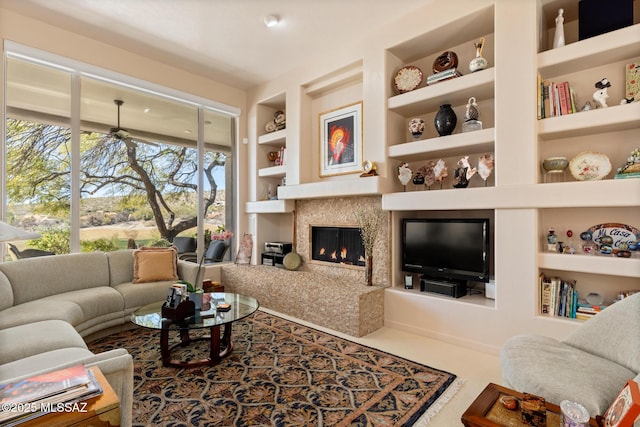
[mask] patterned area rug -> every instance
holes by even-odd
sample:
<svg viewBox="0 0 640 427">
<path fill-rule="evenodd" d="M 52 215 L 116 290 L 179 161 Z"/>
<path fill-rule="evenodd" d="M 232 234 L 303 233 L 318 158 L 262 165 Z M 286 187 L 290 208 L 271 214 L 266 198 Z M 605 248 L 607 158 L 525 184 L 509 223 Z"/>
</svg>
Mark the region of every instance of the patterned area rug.
<svg viewBox="0 0 640 427">
<path fill-rule="evenodd" d="M 159 331 L 138 328 L 106 337 L 88 345 L 92 351 L 99 352 L 114 348 L 125 347 L 135 357 L 133 422 L 135 426 L 165 425 L 182 426 L 412 426 L 434 403 L 454 383 L 455 375 L 388 354 L 258 310 L 254 315 L 233 324 L 232 337 L 234 345 L 232 353 L 215 367 L 182 369 L 162 366 L 159 349 Z M 208 349 L 206 341 L 200 341 L 175 351 L 172 357 L 196 360 L 206 356 Z M 178 341 L 177 332 L 172 339 Z"/>
</svg>

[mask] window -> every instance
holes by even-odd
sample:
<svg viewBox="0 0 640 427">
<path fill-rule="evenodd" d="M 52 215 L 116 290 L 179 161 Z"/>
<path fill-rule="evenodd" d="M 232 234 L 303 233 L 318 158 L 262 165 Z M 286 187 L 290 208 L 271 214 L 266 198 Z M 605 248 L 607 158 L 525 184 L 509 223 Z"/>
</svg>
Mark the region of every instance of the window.
<svg viewBox="0 0 640 427">
<path fill-rule="evenodd" d="M 7 109 L 5 157 L 6 221 L 15 226 L 42 234 L 39 239 L 15 243 L 20 250 L 28 247 L 60 253 L 101 250 L 106 251 L 135 246 L 170 244 L 177 235 L 205 243 L 206 230 L 232 229 L 233 205 L 227 205 L 232 186 L 231 173 L 235 131 L 235 115 L 207 105 L 164 95 L 156 87 L 153 91 L 72 69 L 62 69 L 9 55 L 7 62 Z M 203 238 L 197 239 L 198 229 L 203 231 Z"/>
</svg>

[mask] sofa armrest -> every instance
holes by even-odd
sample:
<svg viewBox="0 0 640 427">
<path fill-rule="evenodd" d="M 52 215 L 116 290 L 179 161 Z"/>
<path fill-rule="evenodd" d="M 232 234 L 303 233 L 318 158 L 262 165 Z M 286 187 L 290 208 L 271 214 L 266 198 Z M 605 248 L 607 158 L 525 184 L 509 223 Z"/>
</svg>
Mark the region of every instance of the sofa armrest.
<svg viewBox="0 0 640 427">
<path fill-rule="evenodd" d="M 183 260 L 178 260 L 178 275 L 180 279 L 185 280 L 191 283 L 195 286 L 199 286 L 195 282 L 197 278 L 198 268 L 198 264 L 194 262 L 191 262 Z"/>
</svg>

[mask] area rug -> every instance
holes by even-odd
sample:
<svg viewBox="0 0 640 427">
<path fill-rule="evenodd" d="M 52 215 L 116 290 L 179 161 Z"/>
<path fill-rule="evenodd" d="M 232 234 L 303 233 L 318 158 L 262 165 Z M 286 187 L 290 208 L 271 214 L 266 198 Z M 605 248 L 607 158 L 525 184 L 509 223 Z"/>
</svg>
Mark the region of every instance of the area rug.
<svg viewBox="0 0 640 427">
<path fill-rule="evenodd" d="M 195 368 L 163 367 L 160 360 L 159 331 L 138 328 L 115 334 L 91 343 L 89 347 L 94 353 L 124 346 L 134 357 L 134 391 L 133 426 L 353 426 L 414 426 L 436 402 L 441 405 L 445 395 L 452 393 L 455 375 L 398 357 L 258 310 L 253 316 L 233 324 L 232 337 L 234 345 L 232 353 L 215 367 Z M 206 341 L 200 341 L 173 352 L 173 357 L 196 360 L 206 356 L 208 349 Z M 177 333 L 172 338 L 177 342 L 179 338 Z"/>
</svg>

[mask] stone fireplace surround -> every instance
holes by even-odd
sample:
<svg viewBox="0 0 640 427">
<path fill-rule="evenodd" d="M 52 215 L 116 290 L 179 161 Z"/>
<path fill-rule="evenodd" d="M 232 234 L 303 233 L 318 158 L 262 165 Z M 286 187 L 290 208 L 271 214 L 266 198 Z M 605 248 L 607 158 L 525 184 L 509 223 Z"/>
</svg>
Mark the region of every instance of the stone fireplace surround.
<svg viewBox="0 0 640 427">
<path fill-rule="evenodd" d="M 374 248 L 373 286 L 366 286 L 364 268 L 319 262 L 310 262 L 310 225 L 357 226 L 357 220 L 354 213 L 359 207 L 374 206 L 380 209 L 381 196 L 323 199 L 297 200 L 296 205 L 296 251 L 303 257 L 303 265 L 298 271 L 290 271 L 275 267 L 260 265 L 249 266 L 226 264 L 221 267 L 221 279 L 226 291 L 249 295 L 257 298 L 261 306 L 325 327 L 357 337 L 365 335 L 382 327 L 384 322 L 384 288 L 388 286 L 390 273 L 390 214 L 380 210 L 383 217 Z"/>
</svg>

